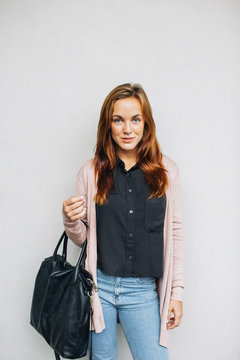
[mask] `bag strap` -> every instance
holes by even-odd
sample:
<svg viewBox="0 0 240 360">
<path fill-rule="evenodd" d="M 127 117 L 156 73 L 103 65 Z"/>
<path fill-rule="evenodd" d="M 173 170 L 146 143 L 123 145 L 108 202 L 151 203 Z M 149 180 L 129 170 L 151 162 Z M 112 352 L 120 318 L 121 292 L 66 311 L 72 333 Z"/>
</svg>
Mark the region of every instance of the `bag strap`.
<svg viewBox="0 0 240 360">
<path fill-rule="evenodd" d="M 53 256 L 54 261 L 55 261 L 57 257 L 57 253 L 60 246 L 64 238 L 64 243 L 62 252 L 62 256 L 66 262 L 67 253 L 67 249 L 68 237 L 65 231 L 64 230 L 58 242 L 54 251 Z"/>
<path fill-rule="evenodd" d="M 58 353 L 54 350 L 56 360 L 61 360 L 61 359 Z"/>
<path fill-rule="evenodd" d="M 90 350 L 89 360 L 92 360 L 92 332 L 93 330 L 90 331 L 91 334 L 90 335 L 91 337 Z M 90 314 L 91 318 L 91 326 L 92 328 L 92 324 L 93 322 L 92 317 L 93 311 L 91 307 L 90 308 L 90 312 L 91 316 Z"/>
<path fill-rule="evenodd" d="M 58 250 L 63 240 L 64 240 L 64 242 L 62 252 L 62 256 L 64 260 L 65 261 L 66 261 L 67 255 L 67 251 L 68 237 L 65 230 L 64 230 L 59 240 L 53 253 L 53 261 L 56 261 L 57 257 Z M 75 281 L 76 279 L 78 271 L 79 273 L 79 268 L 80 266 L 84 268 L 85 268 L 85 263 L 87 248 L 87 238 L 86 238 L 81 249 L 80 255 L 76 266 L 75 273 Z"/>
</svg>

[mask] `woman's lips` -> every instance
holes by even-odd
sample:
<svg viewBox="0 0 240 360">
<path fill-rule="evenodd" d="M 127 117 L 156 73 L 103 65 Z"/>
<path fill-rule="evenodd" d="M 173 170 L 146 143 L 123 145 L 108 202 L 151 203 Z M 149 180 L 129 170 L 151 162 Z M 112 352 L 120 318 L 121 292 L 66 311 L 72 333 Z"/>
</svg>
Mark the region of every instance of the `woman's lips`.
<svg viewBox="0 0 240 360">
<path fill-rule="evenodd" d="M 123 138 L 121 139 L 125 142 L 129 142 L 133 140 L 135 138 Z"/>
</svg>

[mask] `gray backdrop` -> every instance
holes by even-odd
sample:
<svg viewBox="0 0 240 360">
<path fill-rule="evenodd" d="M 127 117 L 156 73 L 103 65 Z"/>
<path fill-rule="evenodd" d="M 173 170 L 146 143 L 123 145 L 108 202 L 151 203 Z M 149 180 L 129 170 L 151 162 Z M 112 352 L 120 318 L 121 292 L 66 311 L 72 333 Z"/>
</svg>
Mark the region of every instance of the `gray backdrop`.
<svg viewBox="0 0 240 360">
<path fill-rule="evenodd" d="M 236 224 L 239 219 L 239 109 L 239 66 L 240 2 L 232 0 L 171 1 L 135 0 L 122 1 L 40 0 L 1 0 L 0 5 L 0 55 L 1 178 L 0 193 L 1 215 L 1 322 L 1 358 L 5 360 L 54 360 L 54 355 L 51 349 L 29 323 L 30 311 L 34 281 L 41 261 L 52 253 L 63 230 L 61 214 L 62 202 L 73 195 L 75 178 L 79 167 L 93 155 L 99 112 L 105 97 L 112 88 L 125 82 L 139 82 L 147 92 L 156 122 L 158 139 L 164 153 L 174 159 L 180 167 L 182 182 L 183 213 L 185 248 L 185 288 L 184 313 L 180 327 L 170 330 L 170 360 L 236 360 L 240 359 L 239 341 L 239 232 Z M 132 359 L 123 331 L 118 323 L 119 347 L 119 360 Z M 75 265 L 79 254 L 79 248 L 70 241 L 69 260 Z"/>
</svg>

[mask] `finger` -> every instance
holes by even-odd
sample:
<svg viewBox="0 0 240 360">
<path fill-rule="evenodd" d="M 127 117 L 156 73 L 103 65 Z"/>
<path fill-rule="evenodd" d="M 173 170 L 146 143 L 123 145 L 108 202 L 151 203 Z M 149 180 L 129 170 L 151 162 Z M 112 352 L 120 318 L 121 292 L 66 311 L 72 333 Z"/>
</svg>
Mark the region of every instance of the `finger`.
<svg viewBox="0 0 240 360">
<path fill-rule="evenodd" d="M 82 215 L 80 214 L 84 211 L 82 210 L 86 210 L 86 206 L 83 205 L 79 206 L 79 207 L 75 209 L 70 212 L 71 216 L 80 215 Z"/>
<path fill-rule="evenodd" d="M 167 324 L 173 324 L 174 322 L 174 317 L 171 317 L 168 322 Z"/>
<path fill-rule="evenodd" d="M 170 319 L 172 321 L 169 321 L 168 326 L 172 328 L 179 326 L 180 322 L 180 318 L 179 318 L 175 316 Z"/>
<path fill-rule="evenodd" d="M 86 214 L 86 208 L 83 208 L 83 211 L 82 211 L 78 214 L 72 217 L 71 217 L 73 221 L 80 219 L 81 220 Z"/>
<path fill-rule="evenodd" d="M 167 324 L 168 329 L 170 326 L 170 328 L 174 328 L 176 325 L 175 320 L 176 319 L 172 318 L 171 319 Z"/>
<path fill-rule="evenodd" d="M 85 204 L 81 204 L 81 205 L 74 209 L 71 209 L 73 205 L 69 206 L 63 207 L 64 212 L 68 218 L 69 217 L 72 221 L 73 219 L 72 217 L 75 215 L 81 214 L 81 213 L 85 208 L 86 210 L 86 206 Z"/>
<path fill-rule="evenodd" d="M 71 205 L 66 205 L 66 202 L 63 203 L 63 209 L 66 214 L 71 214 L 71 211 L 83 205 L 85 205 L 85 203 L 84 199 L 82 199 L 76 202 Z"/>
<path fill-rule="evenodd" d="M 82 200 L 81 196 L 73 196 L 71 197 L 64 202 L 66 206 L 72 205 L 73 204 L 77 201 L 78 201 Z"/>
<path fill-rule="evenodd" d="M 167 320 L 170 320 L 170 318 L 172 310 L 170 307 L 168 310 Z"/>
<path fill-rule="evenodd" d="M 175 316 L 174 324 L 177 326 L 180 324 L 181 319 L 182 318 L 178 315 Z"/>
<path fill-rule="evenodd" d="M 80 199 L 82 200 L 76 202 L 73 204 L 69 206 L 69 210 L 71 211 L 76 209 L 82 206 L 83 206 L 87 205 L 85 204 L 85 200 L 84 199 Z"/>
</svg>

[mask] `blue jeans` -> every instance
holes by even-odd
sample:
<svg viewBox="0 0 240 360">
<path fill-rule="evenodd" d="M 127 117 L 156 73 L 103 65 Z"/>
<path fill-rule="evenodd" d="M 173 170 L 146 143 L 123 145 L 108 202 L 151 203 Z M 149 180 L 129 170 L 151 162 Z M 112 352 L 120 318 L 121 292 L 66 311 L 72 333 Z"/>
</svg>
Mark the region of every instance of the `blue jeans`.
<svg viewBox="0 0 240 360">
<path fill-rule="evenodd" d="M 169 353 L 168 348 L 159 345 L 160 327 L 160 317 L 159 300 L 156 288 L 155 277 L 122 277 L 105 274 L 101 270 L 97 268 L 97 279 L 100 301 L 101 301 L 106 328 L 102 332 L 98 333 L 92 330 L 92 350 L 93 360 L 118 360 L 117 337 L 117 314 L 132 355 L 134 360 L 169 360 Z M 90 346 L 91 334 L 89 334 L 88 350 Z"/>
</svg>

